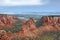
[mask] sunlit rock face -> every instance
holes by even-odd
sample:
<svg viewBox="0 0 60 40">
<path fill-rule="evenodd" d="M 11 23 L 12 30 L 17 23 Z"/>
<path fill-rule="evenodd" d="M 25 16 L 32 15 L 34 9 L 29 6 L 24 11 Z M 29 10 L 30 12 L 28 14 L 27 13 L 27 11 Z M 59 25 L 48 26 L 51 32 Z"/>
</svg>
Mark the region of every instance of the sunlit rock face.
<svg viewBox="0 0 60 40">
<path fill-rule="evenodd" d="M 58 16 L 45 16 L 43 17 L 42 17 L 40 21 L 43 23 L 43 27 L 40 27 L 44 30 L 48 30 L 46 31 L 50 30 L 48 31 L 53 30 L 55 31 L 60 30 L 60 17 Z"/>
<path fill-rule="evenodd" d="M 22 24 L 21 28 L 22 27 L 21 31 L 18 32 L 18 35 L 23 36 L 25 36 L 32 37 L 37 35 L 33 33 L 37 33 L 37 31 L 34 20 L 31 18 L 23 24 Z"/>
<path fill-rule="evenodd" d="M 29 20 L 22 25 L 22 29 L 25 30 L 32 30 L 36 28 L 34 20 L 31 18 Z"/>
<path fill-rule="evenodd" d="M 60 23 L 60 17 L 50 16 L 46 16 L 41 18 L 43 19 L 41 20 L 43 23 L 49 25 L 47 24 L 51 25 L 58 24 Z"/>
<path fill-rule="evenodd" d="M 7 32 L 4 30 L 0 30 L 0 40 L 10 40 L 8 36 L 7 37 Z"/>
<path fill-rule="evenodd" d="M 13 21 L 15 21 L 13 16 L 4 15 L 0 15 L 0 26 L 12 26 Z"/>
<path fill-rule="evenodd" d="M 42 24 L 38 29 L 35 25 L 35 24 L 34 20 L 31 18 L 23 24 L 22 25 L 22 29 L 19 33 L 20 36 L 23 35 L 27 36 L 28 34 L 28 36 L 33 35 L 33 37 L 35 32 L 36 34 L 34 35 L 38 34 L 42 34 L 42 32 L 47 31 L 60 31 L 60 26 L 59 28 L 60 24 L 60 17 L 55 16 L 57 17 L 53 16 L 43 16 L 40 20 L 39 22 L 43 23 Z"/>
<path fill-rule="evenodd" d="M 0 28 L 7 27 L 13 27 L 13 22 L 18 21 L 25 22 L 23 20 L 11 15 L 4 14 L 0 14 Z"/>
</svg>

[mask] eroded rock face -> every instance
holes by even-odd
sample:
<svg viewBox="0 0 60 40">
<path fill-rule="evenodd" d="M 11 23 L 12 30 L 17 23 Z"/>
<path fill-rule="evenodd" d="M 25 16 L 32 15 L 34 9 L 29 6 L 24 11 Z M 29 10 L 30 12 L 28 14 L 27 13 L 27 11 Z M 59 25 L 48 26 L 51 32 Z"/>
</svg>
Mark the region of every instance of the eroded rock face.
<svg viewBox="0 0 60 40">
<path fill-rule="evenodd" d="M 55 16 L 57 17 L 53 16 L 45 16 L 41 18 L 41 22 L 42 21 L 44 25 L 51 25 L 60 24 L 60 17 Z"/>
<path fill-rule="evenodd" d="M 42 17 L 40 21 L 43 23 L 43 27 L 41 27 L 41 29 L 49 31 L 48 30 L 50 31 L 51 30 L 56 30 L 54 31 L 60 30 L 60 17 L 56 16 L 45 16 L 43 17 Z"/>
<path fill-rule="evenodd" d="M 30 37 L 35 36 L 35 33 L 34 35 L 36 27 L 35 24 L 34 20 L 31 18 L 23 24 L 22 25 L 22 30 L 18 32 L 18 35 L 23 36 L 29 36 Z"/>
<path fill-rule="evenodd" d="M 15 21 L 13 16 L 4 15 L 0 15 L 0 26 L 12 26 L 12 22 Z"/>
<path fill-rule="evenodd" d="M 29 20 L 22 25 L 22 29 L 25 30 L 32 30 L 36 28 L 34 20 L 31 18 Z"/>
<path fill-rule="evenodd" d="M 0 30 L 0 40 L 10 40 L 8 36 L 7 35 L 6 31 L 4 30 Z"/>
<path fill-rule="evenodd" d="M 31 37 L 33 38 L 34 34 L 35 36 L 43 34 L 44 31 L 49 31 L 47 32 L 52 31 L 56 31 L 54 32 L 59 31 L 60 31 L 60 17 L 50 16 L 45 16 L 41 18 L 39 22 L 41 22 L 43 25 L 41 27 L 37 28 L 36 27 L 33 19 L 31 18 L 25 23 L 22 25 L 22 29 L 19 33 L 20 37 L 21 35 Z M 35 29 L 35 30 L 34 31 L 34 29 Z"/>
<path fill-rule="evenodd" d="M 11 15 L 1 14 L 0 15 L 0 28 L 7 27 L 13 27 L 13 24 L 12 23 L 16 21 L 21 21 L 22 23 L 23 20 Z"/>
</svg>

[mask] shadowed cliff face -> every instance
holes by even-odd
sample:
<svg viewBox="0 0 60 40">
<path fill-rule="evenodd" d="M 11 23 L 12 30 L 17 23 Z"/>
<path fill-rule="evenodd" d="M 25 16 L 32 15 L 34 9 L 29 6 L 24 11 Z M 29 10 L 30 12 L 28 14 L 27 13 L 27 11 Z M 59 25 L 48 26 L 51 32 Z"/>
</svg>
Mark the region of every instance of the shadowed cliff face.
<svg viewBox="0 0 60 40">
<path fill-rule="evenodd" d="M 0 15 L 0 28 L 7 27 L 13 27 L 13 22 L 18 21 L 24 22 L 23 21 L 23 20 L 11 15 L 1 14 Z"/>
</svg>

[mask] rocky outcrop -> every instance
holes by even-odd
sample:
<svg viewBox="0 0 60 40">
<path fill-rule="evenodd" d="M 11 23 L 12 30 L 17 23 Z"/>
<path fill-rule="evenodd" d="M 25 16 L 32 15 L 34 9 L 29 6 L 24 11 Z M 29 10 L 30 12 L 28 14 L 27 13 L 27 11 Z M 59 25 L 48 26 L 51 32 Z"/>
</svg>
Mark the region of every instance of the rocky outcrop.
<svg viewBox="0 0 60 40">
<path fill-rule="evenodd" d="M 7 37 L 7 32 L 4 30 L 0 30 L 0 40 L 10 40 L 8 36 Z"/>
<path fill-rule="evenodd" d="M 39 22 L 42 23 L 42 24 L 43 25 L 38 28 L 36 28 L 34 20 L 31 18 L 26 22 L 22 25 L 22 30 L 17 34 L 21 36 L 21 35 L 30 36 L 32 37 L 32 34 L 34 36 L 35 35 L 36 37 L 36 33 L 38 35 L 39 33 L 39 35 L 43 33 L 43 31 L 59 31 L 60 29 L 60 24 L 59 20 L 60 22 L 60 17 L 50 16 L 45 16 L 41 18 Z M 34 35 L 34 33 L 35 33 L 35 34 Z"/>
<path fill-rule="evenodd" d="M 60 17 L 55 16 L 57 17 L 53 16 L 45 16 L 41 18 L 41 22 L 42 21 L 44 25 L 51 25 L 60 24 Z"/>
<path fill-rule="evenodd" d="M 60 31 L 60 17 L 56 16 L 43 16 L 42 18 L 37 21 L 43 24 L 42 25 L 42 26 L 38 27 L 40 28 L 36 28 L 35 24 L 36 25 L 33 19 L 31 18 L 27 21 L 23 23 L 21 27 L 23 28 L 19 31 L 19 32 L 11 34 L 11 33 L 6 35 L 5 31 L 4 34 L 5 35 L 9 37 L 9 38 L 17 36 L 20 37 L 29 37 L 33 38 L 34 36 L 34 38 L 41 34 L 43 34 L 44 31 Z M 19 21 L 17 20 L 23 21 L 13 16 L 7 15 L 3 15 L 1 16 L 0 17 L 0 26 L 7 26 L 9 26 L 7 25 L 12 26 L 12 23 L 15 21 Z M 1 35 L 0 36 L 3 34 L 1 30 L 0 33 Z M 4 39 L 8 40 L 5 38 L 4 38 Z M 3 38 L 2 36 L 1 38 Z M 2 27 L 0 27 L 0 28 L 1 28 Z M 5 37 L 5 36 L 4 35 L 4 37 Z"/>
<path fill-rule="evenodd" d="M 48 31 L 49 29 L 49 31 L 53 31 L 54 30 L 55 31 L 60 30 L 60 17 L 56 16 L 45 16 L 41 18 L 40 21 L 41 21 L 43 25 L 40 29 Z"/>
<path fill-rule="evenodd" d="M 21 28 L 22 26 L 22 28 L 18 33 L 17 31 L 17 35 L 20 37 L 23 36 L 32 37 L 32 38 L 37 36 L 38 35 L 43 34 L 44 31 L 60 31 L 60 17 L 50 16 L 45 16 L 41 18 L 39 22 L 40 22 L 44 25 L 40 26 L 42 27 L 36 28 L 34 20 L 31 18 L 29 20 L 22 24 Z"/>
<path fill-rule="evenodd" d="M 13 24 L 12 23 L 16 21 L 20 21 L 23 22 L 23 20 L 11 15 L 4 14 L 0 14 L 0 28 L 7 27 L 13 27 Z"/>
<path fill-rule="evenodd" d="M 25 30 L 32 30 L 36 28 L 34 20 L 33 20 L 31 17 L 28 21 L 23 24 L 22 25 L 22 29 Z"/>
<path fill-rule="evenodd" d="M 38 33 L 34 30 L 36 30 L 36 28 L 34 20 L 31 18 L 23 24 L 22 25 L 22 30 L 18 32 L 18 35 L 23 36 L 21 35 L 31 37 L 36 35 L 34 34 L 35 32 Z"/>
</svg>

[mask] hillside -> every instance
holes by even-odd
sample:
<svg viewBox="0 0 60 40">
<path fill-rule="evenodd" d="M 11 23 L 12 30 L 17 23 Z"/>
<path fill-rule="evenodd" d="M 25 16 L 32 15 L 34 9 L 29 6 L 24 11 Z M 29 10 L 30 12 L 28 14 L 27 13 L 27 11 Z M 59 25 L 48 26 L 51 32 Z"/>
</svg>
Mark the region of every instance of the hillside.
<svg viewBox="0 0 60 40">
<path fill-rule="evenodd" d="M 1 25 L 2 28 L 3 26 L 2 26 L 4 24 L 4 26 L 5 28 L 8 29 L 9 32 L 7 32 L 8 31 L 3 29 L 3 31 L 2 30 L 0 30 L 0 35 L 4 37 L 0 37 L 2 40 L 3 38 L 7 40 L 5 36 L 7 36 L 9 40 L 9 39 L 12 40 L 13 39 L 13 40 L 22 40 L 23 39 L 23 40 L 55 40 L 55 39 L 58 40 L 59 37 L 60 37 L 60 17 L 59 16 L 42 16 L 40 19 L 37 20 L 36 22 L 34 20 L 33 18 L 30 18 L 27 21 L 23 21 L 22 19 L 20 19 L 14 16 L 11 16 L 11 15 L 1 15 L 0 17 L 2 18 L 0 20 L 2 21 L 0 22 L 2 25 Z M 13 28 L 9 30 L 8 28 L 6 28 L 6 27 L 12 27 L 12 24 L 14 26 L 13 24 L 13 22 L 15 22 L 15 28 Z M 19 23 L 23 22 L 22 24 Z M 37 26 L 37 24 L 40 26 Z M 8 24 L 9 26 L 7 26 Z M 19 22 L 19 21 L 21 21 Z M 38 23 L 36 24 L 36 23 Z M 6 27 L 5 26 L 6 25 Z M 18 21 L 18 22 L 17 22 Z M 12 32 L 13 31 L 13 32 Z"/>
<path fill-rule="evenodd" d="M 45 16 L 41 18 L 39 22 L 40 22 L 42 23 L 42 27 L 40 29 L 48 31 L 48 30 L 51 31 L 60 31 L 60 17 L 56 16 Z"/>
<path fill-rule="evenodd" d="M 18 21 L 23 22 L 24 22 L 24 20 L 14 16 L 5 14 L 0 14 L 0 28 L 10 27 L 14 27 L 13 23 Z"/>
</svg>

